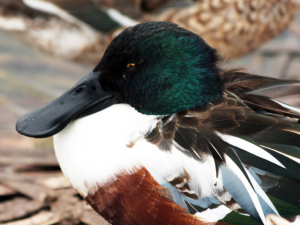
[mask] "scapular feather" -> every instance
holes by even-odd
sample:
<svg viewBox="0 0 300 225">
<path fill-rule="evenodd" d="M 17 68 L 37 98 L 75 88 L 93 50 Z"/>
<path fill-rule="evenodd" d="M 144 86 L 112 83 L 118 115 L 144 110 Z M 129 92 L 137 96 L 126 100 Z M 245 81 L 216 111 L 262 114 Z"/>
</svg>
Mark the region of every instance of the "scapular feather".
<svg viewBox="0 0 300 225">
<path fill-rule="evenodd" d="M 226 173 L 226 179 L 234 179 L 230 182 L 237 182 L 239 178 L 235 175 L 230 175 L 229 169 L 224 170 L 227 164 L 226 157 L 231 159 L 242 173 L 245 179 L 240 185 L 238 189 L 232 189 L 234 186 L 227 182 L 217 185 L 212 191 L 213 195 L 218 201 L 234 211 L 242 213 L 248 213 L 259 221 L 265 221 L 264 216 L 269 213 L 278 213 L 268 197 L 282 201 L 299 208 L 300 195 L 284 194 L 285 190 L 290 193 L 300 192 L 300 127 L 299 123 L 300 113 L 273 100 L 271 90 L 276 90 L 288 85 L 299 86 L 300 82 L 294 81 L 285 81 L 253 75 L 237 71 L 228 71 L 223 73 L 222 78 L 225 88 L 222 98 L 202 106 L 197 107 L 175 114 L 162 117 L 159 129 L 155 129 L 156 135 L 149 135 L 148 141 L 158 145 L 160 149 L 175 147 L 180 151 L 200 162 L 211 156 L 215 162 L 216 178 L 222 172 L 223 177 Z M 222 135 L 230 135 L 257 146 L 258 151 L 264 151 L 265 159 L 258 153 L 244 151 L 242 146 L 234 146 L 221 139 Z M 192 212 L 201 209 L 201 204 L 195 202 L 186 202 L 186 207 Z M 300 90 L 292 89 L 288 92 L 282 92 L 277 97 L 290 94 L 300 94 Z M 262 175 L 251 172 L 246 169 L 251 167 L 263 171 L 266 175 Z M 246 189 L 242 191 L 243 185 L 248 185 L 253 193 L 245 197 Z M 268 179 L 273 182 L 271 186 L 265 185 Z M 267 93 L 271 96 L 262 96 L 257 93 Z M 274 177 L 269 176 L 274 173 Z M 201 197 L 197 201 L 201 202 Z M 179 194 L 183 196 L 178 189 Z M 262 190 L 266 191 L 265 195 Z M 247 201 L 253 202 L 248 204 Z"/>
</svg>

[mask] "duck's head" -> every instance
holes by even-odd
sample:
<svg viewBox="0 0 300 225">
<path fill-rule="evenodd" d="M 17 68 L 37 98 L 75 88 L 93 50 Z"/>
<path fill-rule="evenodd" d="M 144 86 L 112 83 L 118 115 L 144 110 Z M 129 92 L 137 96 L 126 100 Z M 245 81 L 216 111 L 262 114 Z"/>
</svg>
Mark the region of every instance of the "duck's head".
<svg viewBox="0 0 300 225">
<path fill-rule="evenodd" d="M 17 122 L 17 131 L 27 136 L 36 137 L 45 137 L 54 135 L 64 128 L 69 122 L 77 118 L 85 116 L 104 109 L 114 104 L 123 103 L 129 104 L 141 113 L 155 115 L 166 115 L 178 112 L 201 105 L 204 105 L 221 97 L 223 87 L 219 76 L 218 57 L 216 51 L 209 46 L 197 35 L 172 23 L 164 22 L 149 22 L 127 28 L 111 42 L 102 58 L 94 70 L 77 83 L 74 87 L 52 102 L 30 113 L 23 115 Z"/>
</svg>

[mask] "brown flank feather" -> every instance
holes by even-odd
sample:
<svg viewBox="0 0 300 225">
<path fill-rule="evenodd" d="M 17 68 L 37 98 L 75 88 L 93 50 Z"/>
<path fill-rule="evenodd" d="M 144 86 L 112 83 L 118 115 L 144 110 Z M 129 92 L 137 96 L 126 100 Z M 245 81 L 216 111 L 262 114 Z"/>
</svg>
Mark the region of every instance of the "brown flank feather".
<svg viewBox="0 0 300 225">
<path fill-rule="evenodd" d="M 92 208 L 108 221 L 110 224 L 135 225 L 187 225 L 225 225 L 225 223 L 209 223 L 199 217 L 197 217 L 186 212 L 184 208 L 172 201 L 167 189 L 160 186 L 146 169 L 142 168 L 143 169 L 136 169 L 134 174 L 119 174 L 115 181 L 102 185 L 98 185 L 97 190 L 90 194 L 85 198 Z"/>
</svg>

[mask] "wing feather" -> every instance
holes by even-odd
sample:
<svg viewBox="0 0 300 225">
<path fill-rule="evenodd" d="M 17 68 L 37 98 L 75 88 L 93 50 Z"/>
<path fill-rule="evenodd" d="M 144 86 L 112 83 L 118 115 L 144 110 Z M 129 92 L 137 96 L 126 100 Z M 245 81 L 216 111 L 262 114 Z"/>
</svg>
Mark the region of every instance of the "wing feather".
<svg viewBox="0 0 300 225">
<path fill-rule="evenodd" d="M 300 110 L 272 98 L 272 91 L 291 85 L 290 92 L 286 92 L 281 95 L 277 93 L 276 97 L 286 96 L 290 94 L 300 93 L 300 90 L 295 89 L 300 83 L 299 81 L 284 81 L 231 71 L 224 74 L 223 79 L 225 86 L 223 98 L 209 104 L 166 117 L 162 117 L 160 126 L 156 129 L 156 134 L 149 135 L 149 141 L 157 145 L 160 149 L 170 151 L 173 147 L 202 164 L 208 158 L 213 159 L 215 166 L 215 172 L 210 175 L 215 175 L 217 181 L 211 188 L 211 194 L 219 204 L 223 204 L 232 210 L 239 213 L 247 213 L 257 220 L 265 224 L 265 216 L 270 213 L 278 214 L 282 212 L 281 204 L 288 204 L 287 206 L 299 207 L 300 194 L 288 195 L 284 192 L 295 192 L 300 193 Z M 176 201 L 183 206 L 182 200 L 191 213 L 203 210 L 203 208 L 212 207 L 212 201 L 207 202 L 201 196 L 193 199 L 180 190 L 182 185 L 173 185 L 181 197 Z M 300 211 L 293 208 L 293 213 L 284 215 L 297 215 Z M 194 189 L 201 188 L 191 186 L 189 191 L 197 193 Z M 193 171 L 193 178 L 201 171 Z M 264 92 L 270 94 L 266 96 L 257 95 Z M 163 144 L 167 141 L 168 145 Z M 286 180 L 287 184 L 283 185 Z"/>
<path fill-rule="evenodd" d="M 244 169 L 236 155 L 232 152 L 228 157 L 225 164 L 220 167 L 223 180 L 224 187 L 241 207 L 250 215 L 257 220 L 262 222 L 266 224 L 263 211 L 253 187 Z"/>
</svg>

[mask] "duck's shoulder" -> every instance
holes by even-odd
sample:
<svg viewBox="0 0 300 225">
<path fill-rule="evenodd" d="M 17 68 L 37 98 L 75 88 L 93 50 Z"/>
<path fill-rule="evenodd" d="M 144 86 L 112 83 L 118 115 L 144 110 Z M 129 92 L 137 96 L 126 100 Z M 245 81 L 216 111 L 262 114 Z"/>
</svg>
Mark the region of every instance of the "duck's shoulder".
<svg viewBox="0 0 300 225">
<path fill-rule="evenodd" d="M 246 114 L 253 113 L 253 110 L 246 105 L 238 96 L 230 92 L 225 91 L 222 98 L 216 101 L 211 102 L 204 106 L 201 106 L 178 113 L 162 117 L 160 121 L 152 131 L 145 135 L 146 140 L 158 146 L 161 150 L 170 151 L 174 145 L 181 149 L 187 150 L 184 152 L 198 160 L 205 158 L 205 155 L 210 155 L 214 157 L 214 159 L 220 162 L 224 162 L 224 154 L 226 153 L 226 149 L 218 134 L 227 133 L 240 127 L 244 121 L 249 120 Z"/>
<path fill-rule="evenodd" d="M 280 98 L 295 95 L 300 95 L 300 81 L 282 80 L 254 75 L 236 71 L 226 71 L 221 75 L 224 85 L 224 92 L 222 98 L 208 104 L 184 111 L 179 113 L 161 117 L 161 122 L 157 124 L 155 128 L 144 137 L 149 141 L 165 151 L 171 150 L 174 145 L 180 148 L 187 150 L 185 153 L 190 155 L 197 159 L 202 158 L 201 155 L 212 155 L 215 161 L 224 162 L 224 156 L 228 148 L 224 142 L 233 141 L 233 138 L 247 137 L 252 140 L 260 136 L 260 141 L 265 142 L 271 138 L 276 138 L 289 132 L 299 136 L 300 130 L 299 120 L 300 118 L 300 110 L 297 108 L 280 101 Z M 286 144 L 290 138 L 282 139 L 280 144 Z M 227 136 L 231 136 L 230 140 Z"/>
<path fill-rule="evenodd" d="M 276 213 L 272 201 L 277 209 L 283 216 L 287 216 L 280 207 L 283 202 L 293 209 L 294 215 L 299 214 L 299 209 L 292 207 L 298 207 L 297 202 L 300 198 L 299 186 L 300 178 L 299 174 L 300 166 L 300 139 L 299 110 L 267 96 L 253 94 L 256 92 L 270 90 L 270 96 L 278 88 L 295 86 L 299 85 L 299 81 L 285 81 L 262 77 L 249 74 L 232 71 L 222 75 L 225 88 L 222 98 L 206 105 L 168 116 L 163 116 L 160 123 L 145 136 L 146 140 L 156 145 L 162 150 L 171 152 L 174 148 L 203 165 L 212 158 L 215 166 L 215 174 L 217 178 L 222 177 L 222 181 L 218 181 L 212 189 L 213 196 L 228 207 L 237 212 L 242 209 L 258 220 L 263 219 L 261 212 L 268 213 Z M 198 170 L 188 171 L 191 178 L 202 172 Z M 256 195 L 263 196 L 265 202 L 260 204 L 256 200 Z M 293 197 L 286 196 L 286 192 L 293 193 Z M 282 183 L 290 183 L 283 188 Z M 246 200 L 250 205 L 243 205 Z M 182 186 L 174 184 L 177 189 Z M 234 194 L 238 192 L 240 193 L 239 197 Z M 267 196 L 271 196 L 271 202 Z M 262 189 L 267 192 L 266 196 Z"/>
</svg>

